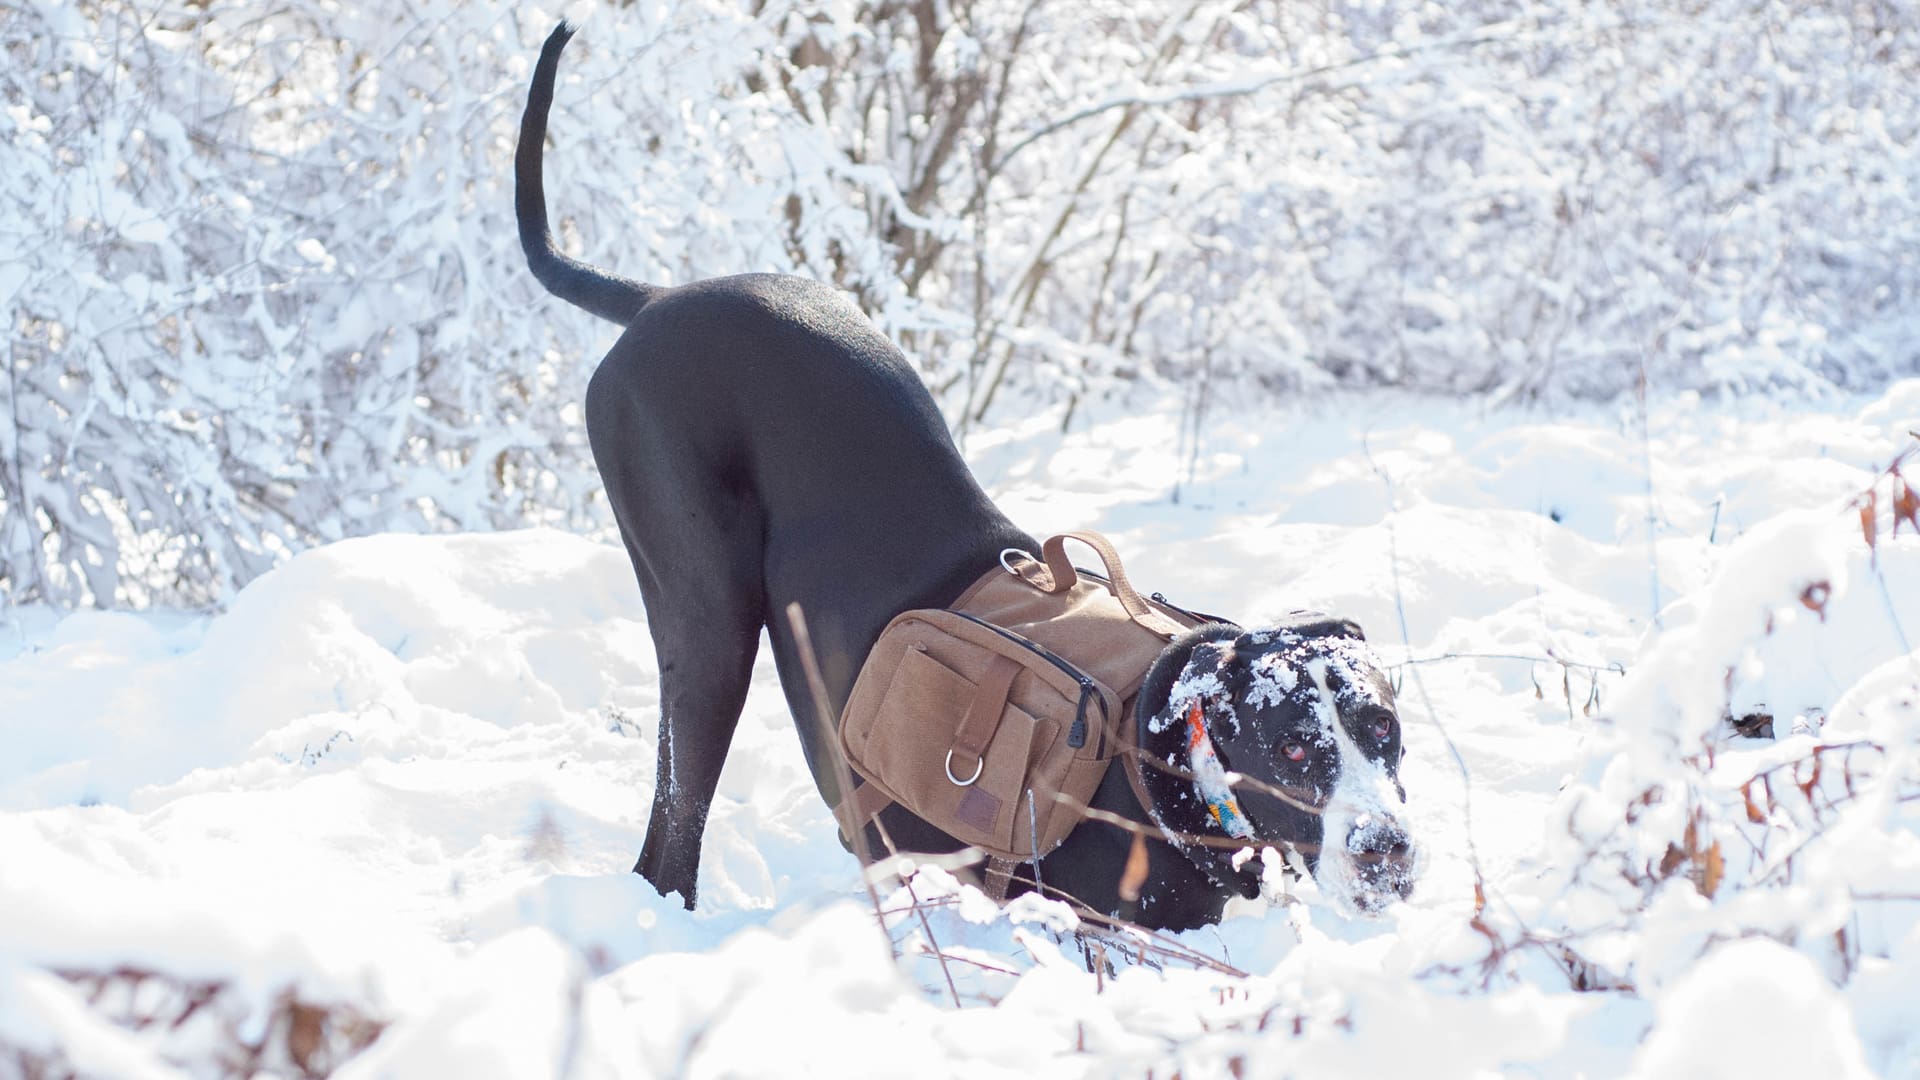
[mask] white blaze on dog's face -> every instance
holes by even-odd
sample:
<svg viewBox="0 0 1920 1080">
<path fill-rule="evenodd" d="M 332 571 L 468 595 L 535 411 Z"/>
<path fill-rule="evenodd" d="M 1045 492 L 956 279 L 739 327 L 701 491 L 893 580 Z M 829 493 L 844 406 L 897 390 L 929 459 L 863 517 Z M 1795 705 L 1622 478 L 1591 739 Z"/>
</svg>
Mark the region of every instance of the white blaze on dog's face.
<svg viewBox="0 0 1920 1080">
<path fill-rule="evenodd" d="M 1236 797 L 1257 838 L 1297 849 L 1326 893 L 1345 906 L 1371 914 L 1410 894 L 1417 868 L 1414 847 L 1397 813 L 1406 796 L 1396 774 L 1404 752 L 1392 689 L 1355 627 L 1352 633 L 1303 633 L 1284 629 L 1243 634 L 1215 656 L 1224 693 L 1209 700 L 1208 727 L 1224 765 L 1245 778 L 1234 785 Z M 1327 625 L 1351 629 L 1351 624 L 1331 621 Z"/>
<path fill-rule="evenodd" d="M 1397 779 L 1397 767 L 1405 748 L 1400 745 L 1390 688 L 1374 685 L 1380 674 L 1363 644 L 1345 641 L 1327 656 L 1310 658 L 1305 665 L 1313 683 L 1316 713 L 1322 730 L 1330 734 L 1338 751 L 1339 774 L 1322 816 L 1323 845 L 1316 876 L 1330 896 L 1351 901 L 1362 910 L 1375 911 L 1410 893 L 1416 870 L 1413 847 L 1394 809 L 1405 802 L 1404 788 Z"/>
</svg>

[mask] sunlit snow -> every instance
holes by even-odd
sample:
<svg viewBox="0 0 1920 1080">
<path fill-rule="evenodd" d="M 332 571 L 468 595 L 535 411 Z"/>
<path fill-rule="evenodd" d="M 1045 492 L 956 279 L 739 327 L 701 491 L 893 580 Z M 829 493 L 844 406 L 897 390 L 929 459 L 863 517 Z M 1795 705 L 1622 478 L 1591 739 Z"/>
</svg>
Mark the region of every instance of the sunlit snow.
<svg viewBox="0 0 1920 1080">
<path fill-rule="evenodd" d="M 1141 587 L 1250 622 L 1308 606 L 1356 619 L 1400 684 L 1409 826 L 1427 855 L 1417 892 L 1378 920 L 1348 919 L 1303 881 L 1278 906 L 1238 905 L 1227 923 L 1161 944 L 1075 938 L 1064 908 L 1027 902 L 1004 918 L 941 869 L 876 881 L 886 932 L 810 781 L 765 650 L 705 837 L 699 911 L 689 914 L 627 871 L 640 846 L 654 782 L 657 678 L 638 592 L 618 544 L 552 531 L 353 539 L 295 556 L 214 616 L 9 610 L 0 620 L 0 1048 L 107 1076 L 212 1074 L 223 1047 L 260 1038 L 282 995 L 378 1025 L 372 1045 L 339 1052 L 342 1076 L 1092 1075 L 1707 1075 L 1800 1061 L 1803 1074 L 1920 1076 L 1920 804 L 1920 537 L 1893 534 L 1884 496 L 1874 552 L 1850 503 L 1911 440 L 1920 381 L 1872 397 L 1797 413 L 1762 403 L 1658 405 L 1651 419 L 1652 547 L 1636 423 L 1615 408 L 1549 417 L 1376 393 L 1310 409 L 1216 414 L 1191 468 L 1172 453 L 1173 403 L 1113 403 L 1057 436 L 1058 416 L 972 434 L 967 454 L 1001 505 L 1033 532 L 1092 526 L 1112 536 Z M 1654 884 L 1629 882 L 1688 840 L 1720 861 L 1710 898 L 1692 858 Z M 179 1025 L 133 1021 L 179 1014 L 179 988 L 202 984 L 224 995 Z M 1774 738 L 1734 739 L 1722 716 L 1772 714 Z M 1818 612 L 1801 600 L 1815 582 L 1829 587 Z M 142 989 L 103 976 L 151 972 Z"/>
</svg>

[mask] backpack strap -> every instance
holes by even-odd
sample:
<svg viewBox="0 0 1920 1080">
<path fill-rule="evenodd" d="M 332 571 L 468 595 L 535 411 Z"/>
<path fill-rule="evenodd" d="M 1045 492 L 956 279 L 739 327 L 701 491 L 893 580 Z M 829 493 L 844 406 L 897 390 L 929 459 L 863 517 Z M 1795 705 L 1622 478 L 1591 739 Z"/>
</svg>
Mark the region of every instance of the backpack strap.
<svg viewBox="0 0 1920 1080">
<path fill-rule="evenodd" d="M 1107 573 L 1106 587 L 1137 625 L 1170 640 L 1185 632 L 1186 627 L 1158 611 L 1136 591 L 1127 578 L 1117 551 L 1102 534 L 1088 530 L 1053 535 L 1044 542 L 1042 549 L 1043 568 L 1029 562 L 1020 564 L 1015 572 L 1036 589 L 1049 594 L 1064 593 L 1078 583 L 1079 574 L 1067 557 L 1065 547 L 1067 540 L 1077 540 L 1094 550 L 1098 554 Z"/>
<path fill-rule="evenodd" d="M 949 780 L 958 786 L 968 786 L 979 776 L 984 766 L 984 755 L 1003 717 L 1014 677 L 1023 669 L 1018 662 L 1005 655 L 995 655 L 979 683 L 947 755 L 946 763 Z"/>
<path fill-rule="evenodd" d="M 1146 785 L 1143 769 L 1147 767 L 1142 758 L 1143 751 L 1132 745 L 1130 738 L 1117 756 L 1135 800 L 1149 822 L 1155 821 L 1153 798 Z"/>
<path fill-rule="evenodd" d="M 1020 864 L 1012 860 L 990 855 L 987 859 L 982 874 L 983 891 L 997 904 L 1004 904 L 1011 886 L 1014 872 Z"/>
<path fill-rule="evenodd" d="M 853 827 L 863 829 L 879 814 L 895 801 L 878 785 L 861 778 L 861 782 L 846 799 L 846 815 L 852 823 Z"/>
</svg>

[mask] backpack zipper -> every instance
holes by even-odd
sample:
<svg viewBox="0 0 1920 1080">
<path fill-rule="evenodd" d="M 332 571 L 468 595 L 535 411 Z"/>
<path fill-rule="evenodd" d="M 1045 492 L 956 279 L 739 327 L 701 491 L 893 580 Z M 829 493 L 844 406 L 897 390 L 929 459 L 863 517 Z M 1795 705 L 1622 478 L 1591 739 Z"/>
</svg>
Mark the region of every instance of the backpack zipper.
<svg viewBox="0 0 1920 1080">
<path fill-rule="evenodd" d="M 1214 623 L 1238 627 L 1240 624 L 1223 617 L 1190 609 L 1179 605 L 1167 599 L 1162 592 L 1154 592 L 1148 598 L 1154 602 L 1203 624 Z"/>
<path fill-rule="evenodd" d="M 1161 592 L 1155 591 L 1147 597 L 1150 601 L 1201 623 L 1221 623 L 1229 625 L 1239 625 L 1230 620 L 1217 616 L 1199 612 L 1179 605 L 1171 601 Z M 1090 578 L 1110 587 L 1111 583 L 1109 578 L 1097 572 L 1075 567 L 1076 573 L 1082 577 Z"/>
<path fill-rule="evenodd" d="M 1075 718 L 1068 734 L 1068 745 L 1076 749 L 1084 747 L 1087 739 L 1087 705 L 1090 698 L 1099 701 L 1103 732 L 1109 719 L 1104 700 L 1097 692 L 1092 679 L 1068 662 L 1043 646 L 1017 633 L 964 612 L 948 609 L 951 613 L 986 628 L 1047 660 L 1077 683 L 1080 689 Z"/>
</svg>

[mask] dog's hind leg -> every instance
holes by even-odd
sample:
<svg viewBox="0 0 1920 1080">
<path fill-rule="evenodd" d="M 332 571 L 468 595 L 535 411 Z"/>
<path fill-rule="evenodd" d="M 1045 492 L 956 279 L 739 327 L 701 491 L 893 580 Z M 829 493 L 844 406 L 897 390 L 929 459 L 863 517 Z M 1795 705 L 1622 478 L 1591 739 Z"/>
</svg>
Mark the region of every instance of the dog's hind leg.
<svg viewBox="0 0 1920 1080">
<path fill-rule="evenodd" d="M 655 790 L 646 839 L 634 869 L 664 894 L 679 891 L 688 910 L 695 906 L 702 837 L 720 775 L 748 689 L 760 628 L 759 619 L 737 608 L 729 614 L 715 607 L 694 624 L 681 620 L 649 620 L 661 671 L 661 714 Z M 661 606 L 647 600 L 650 612 Z"/>
<path fill-rule="evenodd" d="M 630 377 L 635 366 L 610 356 L 588 390 L 588 431 L 605 489 L 636 572 L 659 665 L 661 714 L 655 790 L 646 839 L 635 869 L 664 895 L 679 891 L 688 909 L 694 908 L 702 837 L 719 777 L 747 694 L 766 610 L 762 556 L 762 515 L 750 491 L 689 441 L 687 428 L 642 407 L 646 396 Z"/>
</svg>

